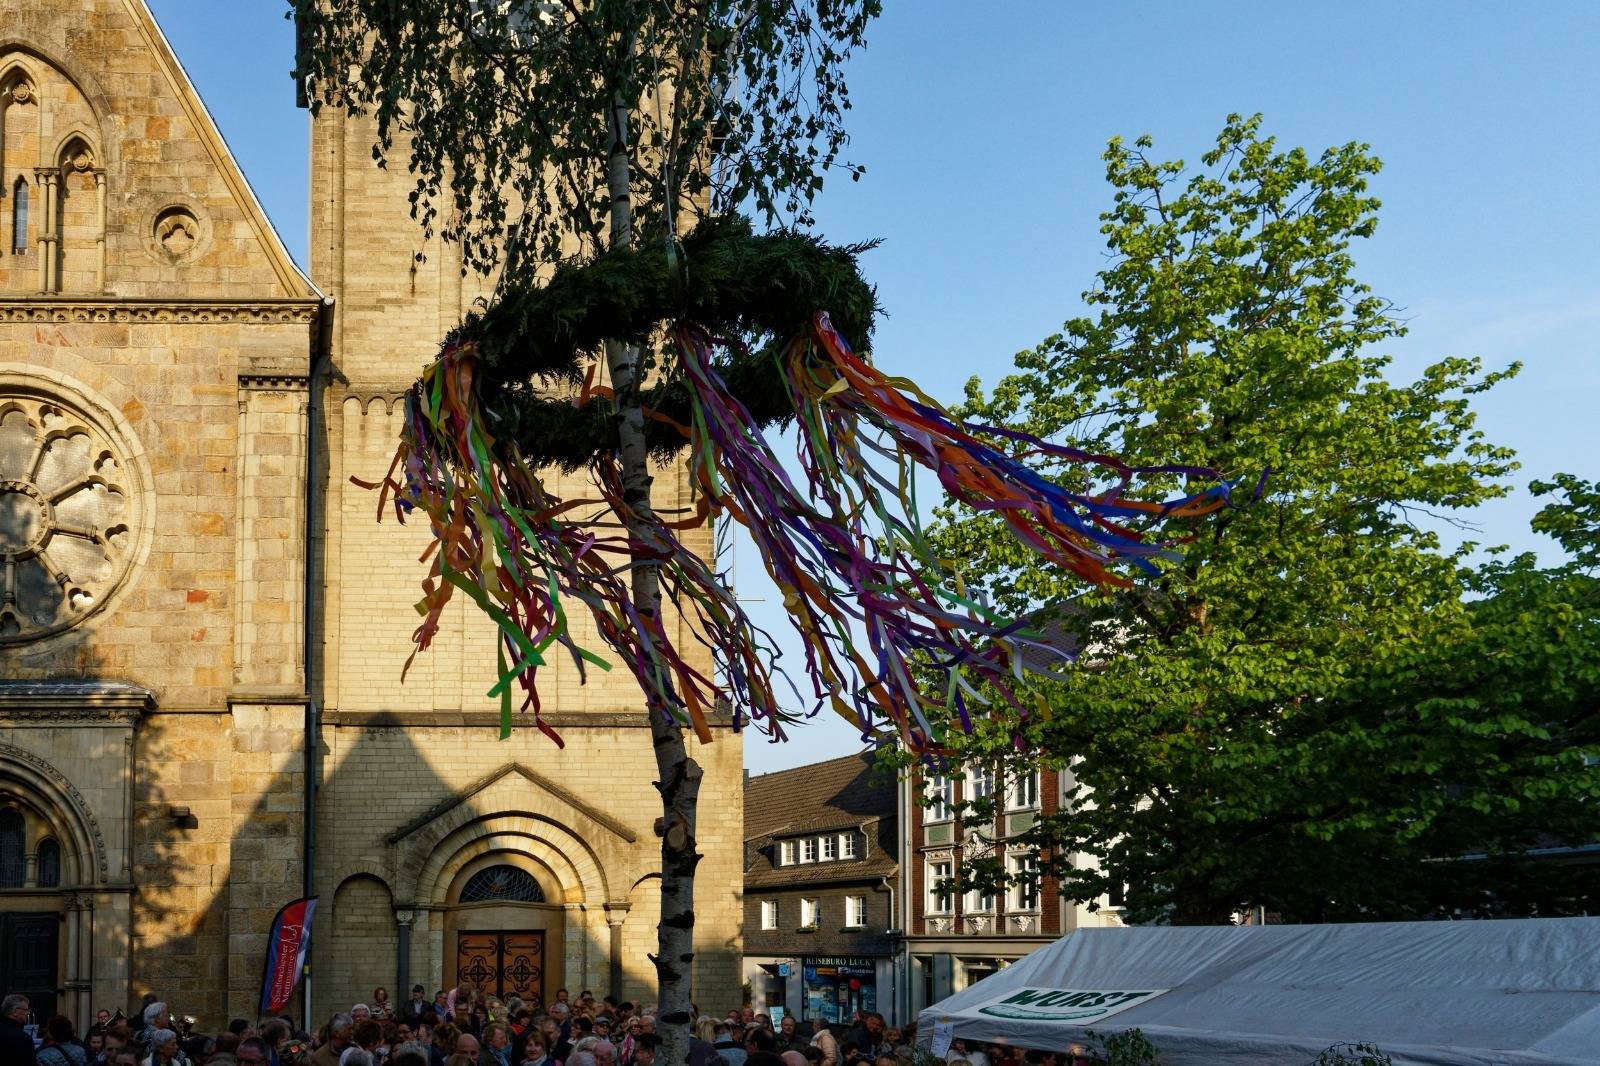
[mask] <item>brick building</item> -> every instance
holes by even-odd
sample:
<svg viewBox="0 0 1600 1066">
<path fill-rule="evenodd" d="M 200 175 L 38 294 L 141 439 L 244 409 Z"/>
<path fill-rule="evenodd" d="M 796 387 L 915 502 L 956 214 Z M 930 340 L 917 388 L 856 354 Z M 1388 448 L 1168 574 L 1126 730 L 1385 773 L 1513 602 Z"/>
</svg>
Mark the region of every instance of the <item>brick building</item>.
<svg viewBox="0 0 1600 1066">
<path fill-rule="evenodd" d="M 855 1011 L 878 1011 L 895 1020 L 901 980 L 898 959 L 898 788 L 874 776 L 870 754 L 860 754 L 750 778 L 745 788 L 745 973 L 755 1009 L 804 1020 L 819 1017 L 846 1022 Z"/>
<path fill-rule="evenodd" d="M 416 981 L 433 989 L 468 980 L 496 991 L 587 987 L 635 998 L 650 994 L 657 908 L 655 761 L 639 694 L 627 672 L 593 673 L 587 687 L 561 662 L 541 679 L 564 750 L 528 729 L 496 741 L 493 631 L 459 598 L 435 647 L 399 682 L 416 616 L 425 528 L 373 523 L 376 498 L 349 481 L 382 477 L 393 453 L 405 389 L 482 286 L 462 276 L 454 249 L 423 238 L 408 214 L 406 168 L 373 165 L 371 124 L 328 109 L 312 121 L 310 272 L 292 262 L 143 0 L 7 0 L 0 38 L 0 941 L 0 988 L 33 992 L 39 1013 L 58 1008 L 82 1024 L 99 1008 L 129 1010 L 148 989 L 210 1026 L 254 1013 L 267 930 L 276 908 L 301 894 L 307 860 L 320 903 L 313 943 L 314 1017 Z M 735 736 L 693 752 L 705 770 L 698 874 L 696 997 L 711 1010 L 734 1005 L 739 989 L 742 750 Z M 660 504 L 685 505 L 687 481 L 668 469 L 656 477 Z"/>
<path fill-rule="evenodd" d="M 960 889 L 958 873 L 965 859 L 998 856 L 1008 873 L 1038 868 L 1036 851 L 1010 842 L 1042 816 L 1059 809 L 1064 793 L 1062 775 L 1050 769 L 1003 781 L 995 772 L 970 770 L 957 776 L 914 774 L 899 785 L 908 823 L 900 857 L 907 912 L 905 938 L 907 1009 L 911 1014 L 964 988 L 1064 934 L 1079 928 L 1121 925 L 1117 910 L 1107 905 L 1096 911 L 1061 899 L 1055 877 L 1041 876 L 1032 885 L 1011 885 L 1003 894 Z M 960 803 L 997 794 L 993 822 L 979 826 L 956 818 Z"/>
</svg>

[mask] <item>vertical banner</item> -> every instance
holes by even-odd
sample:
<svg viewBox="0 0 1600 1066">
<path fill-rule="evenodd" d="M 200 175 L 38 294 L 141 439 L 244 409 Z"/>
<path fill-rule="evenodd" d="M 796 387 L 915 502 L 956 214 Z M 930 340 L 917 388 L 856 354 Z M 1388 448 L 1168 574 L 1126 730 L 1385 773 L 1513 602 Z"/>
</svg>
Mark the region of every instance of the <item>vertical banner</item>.
<svg viewBox="0 0 1600 1066">
<path fill-rule="evenodd" d="M 261 1011 L 263 1017 L 276 1014 L 286 1007 L 303 970 L 310 939 L 312 919 L 317 897 L 295 900 L 281 908 L 273 921 L 267 947 L 262 986 Z"/>
</svg>

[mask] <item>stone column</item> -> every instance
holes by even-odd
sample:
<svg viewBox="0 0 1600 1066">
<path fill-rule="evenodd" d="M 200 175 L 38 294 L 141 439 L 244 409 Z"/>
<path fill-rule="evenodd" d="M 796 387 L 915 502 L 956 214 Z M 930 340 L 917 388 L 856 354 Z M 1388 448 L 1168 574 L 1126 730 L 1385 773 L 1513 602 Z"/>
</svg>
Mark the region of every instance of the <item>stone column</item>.
<svg viewBox="0 0 1600 1066">
<path fill-rule="evenodd" d="M 94 175 L 96 194 L 97 226 L 96 292 L 104 292 L 106 288 L 107 238 L 107 196 L 105 172 L 104 168 L 95 168 Z"/>
<path fill-rule="evenodd" d="M 55 236 L 55 187 L 56 173 L 42 168 L 35 171 L 42 215 L 40 223 L 36 228 L 39 259 L 39 288 L 41 293 L 51 293 L 54 270 L 53 251 Z"/>
<path fill-rule="evenodd" d="M 623 999 L 623 926 L 631 906 L 628 900 L 615 900 L 605 903 L 605 914 L 609 932 L 609 993 L 619 1001 Z"/>
<path fill-rule="evenodd" d="M 409 1000 L 411 983 L 410 974 L 410 960 L 412 927 L 416 919 L 416 912 L 407 908 L 394 911 L 398 934 L 397 955 L 397 968 L 394 997 L 401 997 L 400 1002 Z"/>
<path fill-rule="evenodd" d="M 38 852 L 29 852 L 25 857 L 25 864 L 24 887 L 32 888 L 38 886 Z"/>
</svg>

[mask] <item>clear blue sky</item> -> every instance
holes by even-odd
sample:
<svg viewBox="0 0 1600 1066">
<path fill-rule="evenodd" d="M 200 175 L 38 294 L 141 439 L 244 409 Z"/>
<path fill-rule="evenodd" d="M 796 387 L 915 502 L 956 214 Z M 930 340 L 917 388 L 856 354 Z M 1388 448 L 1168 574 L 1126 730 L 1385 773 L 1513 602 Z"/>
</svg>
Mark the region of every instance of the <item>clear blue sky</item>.
<svg viewBox="0 0 1600 1066">
<path fill-rule="evenodd" d="M 1600 3 L 1099 4 L 897 0 L 877 26 L 853 73 L 852 159 L 869 167 L 863 182 L 830 185 L 819 208 L 820 228 L 835 239 L 885 238 L 865 264 L 889 313 L 873 345 L 877 362 L 951 401 L 972 373 L 992 381 L 1007 370 L 1011 354 L 1051 333 L 1080 306 L 1078 297 L 1103 261 L 1096 216 L 1109 202 L 1099 155 L 1109 136 L 1151 133 L 1162 156 L 1196 159 L 1230 112 L 1265 112 L 1268 131 L 1313 150 L 1351 140 L 1370 142 L 1387 166 L 1374 185 L 1384 202 L 1378 235 L 1356 251 L 1363 277 L 1406 310 L 1412 333 L 1391 348 L 1400 375 L 1447 355 L 1478 355 L 1494 366 L 1521 359 L 1526 370 L 1476 404 L 1486 435 L 1520 453 L 1519 483 L 1560 470 L 1600 477 L 1600 208 L 1600 113 L 1593 75 Z M 151 0 L 152 7 L 290 248 L 305 261 L 308 118 L 292 104 L 292 31 L 275 0 Z M 758 773 L 852 751 L 854 730 L 820 721 L 786 745 L 749 744 L 746 763 Z M 1553 555 L 1551 545 L 1526 530 L 1534 505 L 1522 491 L 1475 514 L 1480 540 Z"/>
</svg>

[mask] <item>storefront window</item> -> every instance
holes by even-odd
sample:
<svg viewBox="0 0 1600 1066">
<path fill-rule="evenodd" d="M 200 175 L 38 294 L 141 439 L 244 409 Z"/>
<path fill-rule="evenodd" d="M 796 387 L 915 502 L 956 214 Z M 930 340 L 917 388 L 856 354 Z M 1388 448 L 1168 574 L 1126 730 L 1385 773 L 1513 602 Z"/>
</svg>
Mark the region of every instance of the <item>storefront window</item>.
<svg viewBox="0 0 1600 1066">
<path fill-rule="evenodd" d="M 833 1023 L 848 1022 L 858 1011 L 864 1013 L 877 1011 L 875 973 L 875 960 L 868 957 L 817 957 L 804 960 L 803 972 L 804 990 L 803 1018 L 824 1018 Z"/>
</svg>

